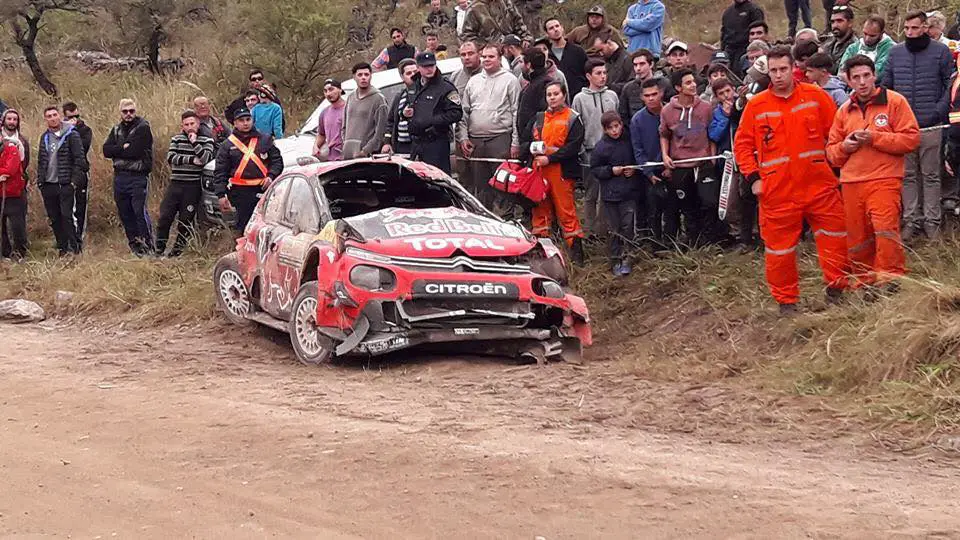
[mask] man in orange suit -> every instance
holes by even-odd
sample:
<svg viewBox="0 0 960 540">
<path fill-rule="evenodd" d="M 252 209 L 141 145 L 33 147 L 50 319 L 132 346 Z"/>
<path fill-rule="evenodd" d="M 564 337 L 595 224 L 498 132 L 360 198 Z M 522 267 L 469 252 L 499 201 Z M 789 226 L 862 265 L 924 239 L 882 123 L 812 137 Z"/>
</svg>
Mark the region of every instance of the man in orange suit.
<svg viewBox="0 0 960 540">
<path fill-rule="evenodd" d="M 771 85 L 747 103 L 735 138 L 734 151 L 737 164 L 759 200 L 761 233 L 765 244 L 765 261 L 767 282 L 782 314 L 788 315 L 796 312 L 799 298 L 799 280 L 796 262 L 796 253 L 805 220 L 813 230 L 820 264 L 827 287 L 827 301 L 836 302 L 846 287 L 848 266 L 844 212 L 837 181 L 826 159 L 826 143 L 836 110 L 833 100 L 817 85 L 795 82 L 792 75 L 794 64 L 789 47 L 775 47 L 766 54 Z"/>
<path fill-rule="evenodd" d="M 878 286 L 895 289 L 897 285 L 890 280 L 905 274 L 905 256 L 900 234 L 901 190 L 905 167 L 905 155 L 915 150 L 920 144 L 920 134 L 917 120 L 907 100 L 899 93 L 876 86 L 875 63 L 867 56 L 857 55 L 848 60 L 843 68 L 854 91 L 852 98 L 839 109 L 830 133 L 827 149 L 829 161 L 841 169 L 840 179 L 846 218 L 848 253 L 852 263 L 856 286 Z"/>
</svg>

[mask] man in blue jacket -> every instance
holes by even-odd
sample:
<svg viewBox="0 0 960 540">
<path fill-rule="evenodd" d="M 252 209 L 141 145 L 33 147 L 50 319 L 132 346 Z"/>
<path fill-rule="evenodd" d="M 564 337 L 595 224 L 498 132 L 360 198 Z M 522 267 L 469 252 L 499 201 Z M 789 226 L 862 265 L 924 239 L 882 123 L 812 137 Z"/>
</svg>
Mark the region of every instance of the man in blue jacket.
<svg viewBox="0 0 960 540">
<path fill-rule="evenodd" d="M 641 0 L 629 7 L 623 23 L 623 32 L 628 40 L 627 50 L 631 53 L 642 48 L 652 51 L 656 54 L 661 50 L 662 32 L 666 11 L 663 3 L 659 0 Z"/>
<path fill-rule="evenodd" d="M 927 17 L 923 11 L 913 11 L 906 14 L 904 24 L 905 42 L 891 48 L 883 76 L 883 86 L 905 96 L 916 115 L 921 129 L 944 124 L 947 119 L 949 104 L 949 82 L 953 72 L 952 54 L 947 46 L 931 39 L 927 33 Z M 902 240 L 906 242 L 922 229 L 929 240 L 938 239 L 942 215 L 941 200 L 940 156 L 942 129 L 921 132 L 921 143 L 918 149 L 907 155 L 903 185 L 903 221 Z M 878 124 L 875 128 L 885 127 Z"/>
<path fill-rule="evenodd" d="M 660 116 L 663 106 L 663 91 L 657 78 L 649 78 L 641 84 L 644 107 L 633 116 L 630 122 L 630 136 L 636 164 L 661 161 L 660 134 L 659 136 Z M 662 166 L 639 169 L 644 188 L 638 190 L 637 222 L 638 228 L 647 236 L 651 236 L 655 243 L 662 242 L 662 232 L 663 204 L 668 192 L 664 178 L 664 169 Z"/>
</svg>

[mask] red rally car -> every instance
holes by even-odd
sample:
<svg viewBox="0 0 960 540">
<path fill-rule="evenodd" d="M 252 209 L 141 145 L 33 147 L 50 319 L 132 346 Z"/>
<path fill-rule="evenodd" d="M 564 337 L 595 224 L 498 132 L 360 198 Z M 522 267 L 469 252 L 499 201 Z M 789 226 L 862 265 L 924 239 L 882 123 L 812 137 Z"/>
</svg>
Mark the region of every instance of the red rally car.
<svg viewBox="0 0 960 540">
<path fill-rule="evenodd" d="M 213 274 L 218 306 L 233 323 L 254 321 L 289 333 L 298 359 L 305 363 L 317 363 L 352 354 L 377 355 L 420 345 L 451 346 L 455 351 L 525 357 L 541 362 L 550 359 L 578 359 L 583 346 L 592 343 L 589 316 L 584 300 L 566 291 L 567 272 L 561 253 L 550 240 L 535 238 L 519 224 L 506 222 L 489 212 L 455 180 L 431 165 L 395 157 L 307 164 L 287 169 L 264 194 L 235 251 L 219 259 Z"/>
</svg>

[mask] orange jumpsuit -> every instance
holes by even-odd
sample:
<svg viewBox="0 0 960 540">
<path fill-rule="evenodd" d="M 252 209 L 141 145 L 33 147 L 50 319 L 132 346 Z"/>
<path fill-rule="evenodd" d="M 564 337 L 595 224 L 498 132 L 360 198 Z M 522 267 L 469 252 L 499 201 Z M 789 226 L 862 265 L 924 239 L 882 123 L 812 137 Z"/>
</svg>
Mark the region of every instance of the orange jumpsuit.
<svg viewBox="0 0 960 540">
<path fill-rule="evenodd" d="M 837 181 L 826 159 L 826 142 L 836 109 L 834 102 L 822 89 L 813 84 L 797 83 L 789 98 L 778 97 L 770 90 L 763 91 L 748 102 L 736 134 L 734 148 L 736 161 L 745 178 L 758 174 L 762 182 L 762 191 L 758 198 L 760 207 L 760 228 L 765 247 L 766 278 L 773 296 L 779 304 L 795 304 L 799 298 L 799 280 L 796 262 L 796 252 L 805 219 L 813 231 L 817 247 L 819 262 L 828 288 L 846 289 L 848 265 L 844 213 Z"/>
<path fill-rule="evenodd" d="M 827 153 L 832 164 L 841 169 L 841 181 L 846 218 L 848 254 L 852 263 L 856 286 L 871 284 L 905 274 L 905 255 L 900 236 L 901 192 L 906 154 L 916 149 L 920 143 L 920 134 L 917 121 L 906 99 L 899 93 L 879 87 L 867 104 L 860 104 L 854 96 L 838 110 L 830 132 Z M 850 155 L 842 149 L 844 139 L 852 132 L 863 129 L 870 130 L 873 139 L 871 144 L 863 146 Z"/>
<path fill-rule="evenodd" d="M 542 141 L 547 148 L 546 154 L 551 162 L 540 170 L 549 185 L 547 198 L 533 209 L 533 234 L 542 237 L 549 237 L 553 226 L 554 214 L 558 218 L 565 242 L 570 246 L 575 238 L 584 237 L 576 210 L 574 193 L 575 181 L 570 178 L 564 178 L 563 171 L 564 162 L 572 160 L 578 168 L 579 151 L 583 141 L 583 128 L 577 112 L 568 107 L 558 111 L 547 111 L 538 114 L 534 122 L 533 133 L 533 141 Z"/>
</svg>

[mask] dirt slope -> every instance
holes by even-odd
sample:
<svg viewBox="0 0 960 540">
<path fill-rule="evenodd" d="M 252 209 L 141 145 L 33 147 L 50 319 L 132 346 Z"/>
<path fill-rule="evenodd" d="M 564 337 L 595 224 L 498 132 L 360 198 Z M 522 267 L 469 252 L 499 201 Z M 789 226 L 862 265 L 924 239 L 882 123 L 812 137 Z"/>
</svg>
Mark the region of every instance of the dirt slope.
<svg viewBox="0 0 960 540">
<path fill-rule="evenodd" d="M 624 377 L 617 395 L 604 382 L 620 377 L 612 365 L 599 360 L 583 366 L 518 367 L 485 360 L 419 360 L 372 368 L 349 366 L 314 369 L 296 365 L 282 336 L 254 329 L 228 336 L 228 327 L 181 328 L 126 335 L 71 328 L 0 326 L 0 479 L 0 535 L 143 538 L 210 537 L 397 538 L 404 537 L 535 538 L 736 537 L 740 538 L 877 537 L 958 537 L 960 529 L 960 474 L 955 463 L 878 453 L 851 437 L 836 438 L 817 427 L 735 426 L 703 411 L 721 408 L 727 389 L 658 387 Z M 716 423 L 716 428 L 693 429 L 688 423 Z"/>
</svg>

